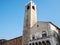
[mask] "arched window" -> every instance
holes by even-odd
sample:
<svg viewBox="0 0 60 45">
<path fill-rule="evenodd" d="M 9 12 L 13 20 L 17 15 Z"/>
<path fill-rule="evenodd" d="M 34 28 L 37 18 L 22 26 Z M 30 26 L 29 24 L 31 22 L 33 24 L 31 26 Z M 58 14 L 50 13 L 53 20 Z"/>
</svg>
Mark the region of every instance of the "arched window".
<svg viewBox="0 0 60 45">
<path fill-rule="evenodd" d="M 42 45 L 40 41 L 39 44 L 40 45 Z"/>
<path fill-rule="evenodd" d="M 47 37 L 47 35 L 46 31 L 43 31 L 42 33 L 42 37 Z"/>
<path fill-rule="evenodd" d="M 42 44 L 45 45 L 47 44 L 43 41 Z"/>
<path fill-rule="evenodd" d="M 27 9 L 30 9 L 30 6 L 27 6 Z"/>
<path fill-rule="evenodd" d="M 33 35 L 32 39 L 34 40 L 35 38 Z"/>
<path fill-rule="evenodd" d="M 38 45 L 37 41 L 35 44 L 36 45 Z"/>
<path fill-rule="evenodd" d="M 51 45 L 50 41 L 46 41 L 46 43 L 47 45 Z"/>
<path fill-rule="evenodd" d="M 28 44 L 31 45 L 31 44 L 32 43 Z"/>
<path fill-rule="evenodd" d="M 34 43 L 31 44 L 34 45 Z"/>
<path fill-rule="evenodd" d="M 33 9 L 35 10 L 35 7 L 33 5 L 32 8 Z"/>
<path fill-rule="evenodd" d="M 36 39 L 35 38 L 35 35 L 32 35 L 32 40 Z"/>
</svg>

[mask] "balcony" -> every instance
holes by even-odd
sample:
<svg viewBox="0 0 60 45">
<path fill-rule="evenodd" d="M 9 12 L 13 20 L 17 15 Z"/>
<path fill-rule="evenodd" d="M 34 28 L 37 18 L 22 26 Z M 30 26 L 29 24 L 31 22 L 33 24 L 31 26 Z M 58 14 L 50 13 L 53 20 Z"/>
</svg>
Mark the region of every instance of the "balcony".
<svg viewBox="0 0 60 45">
<path fill-rule="evenodd" d="M 50 38 L 46 37 L 44 38 L 40 38 L 32 40 L 31 39 L 28 43 L 28 45 L 51 45 L 50 40 Z"/>
</svg>

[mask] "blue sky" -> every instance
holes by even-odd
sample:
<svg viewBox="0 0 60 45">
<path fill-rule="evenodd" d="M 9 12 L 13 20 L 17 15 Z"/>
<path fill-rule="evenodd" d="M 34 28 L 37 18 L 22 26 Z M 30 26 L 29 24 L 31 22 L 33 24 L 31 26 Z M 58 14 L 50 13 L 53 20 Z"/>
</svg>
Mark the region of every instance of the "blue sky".
<svg viewBox="0 0 60 45">
<path fill-rule="evenodd" d="M 26 2 L 27 3 L 31 0 L 0 0 L 0 39 L 7 39 L 7 40 L 21 36 L 23 31 L 24 18 L 24 14 Z M 52 22 L 59 27 L 60 27 L 60 0 L 33 0 L 33 1 L 37 6 L 37 15 L 38 21 L 44 21 L 47 22 L 45 21 L 49 22 L 48 21 Z"/>
</svg>

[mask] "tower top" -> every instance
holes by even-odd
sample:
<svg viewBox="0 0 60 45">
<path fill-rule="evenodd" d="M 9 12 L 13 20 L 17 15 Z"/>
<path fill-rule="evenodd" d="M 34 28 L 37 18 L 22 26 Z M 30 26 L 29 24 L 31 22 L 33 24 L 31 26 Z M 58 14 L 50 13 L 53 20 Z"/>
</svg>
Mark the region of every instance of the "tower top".
<svg viewBox="0 0 60 45">
<path fill-rule="evenodd" d="M 32 0 L 29 1 L 32 2 Z"/>
<path fill-rule="evenodd" d="M 36 4 L 32 1 L 34 0 L 30 0 L 26 5 L 27 6 L 29 4 L 33 4 L 34 5 Z"/>
</svg>

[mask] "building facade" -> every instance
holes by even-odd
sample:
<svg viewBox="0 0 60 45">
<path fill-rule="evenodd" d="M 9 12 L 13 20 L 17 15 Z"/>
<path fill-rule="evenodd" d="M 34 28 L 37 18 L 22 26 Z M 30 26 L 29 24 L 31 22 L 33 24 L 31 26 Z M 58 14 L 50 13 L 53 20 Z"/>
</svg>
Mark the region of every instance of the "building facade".
<svg viewBox="0 0 60 45">
<path fill-rule="evenodd" d="M 60 28 L 59 28 L 51 22 L 41 22 L 37 21 L 37 15 L 36 10 L 36 6 L 34 2 L 30 1 L 30 3 L 29 1 L 25 7 L 25 14 L 24 21 L 23 34 L 22 36 L 9 40 L 3 40 L 5 39 L 0 40 L 0 45 L 60 45 L 59 42 L 60 44 Z"/>
</svg>

